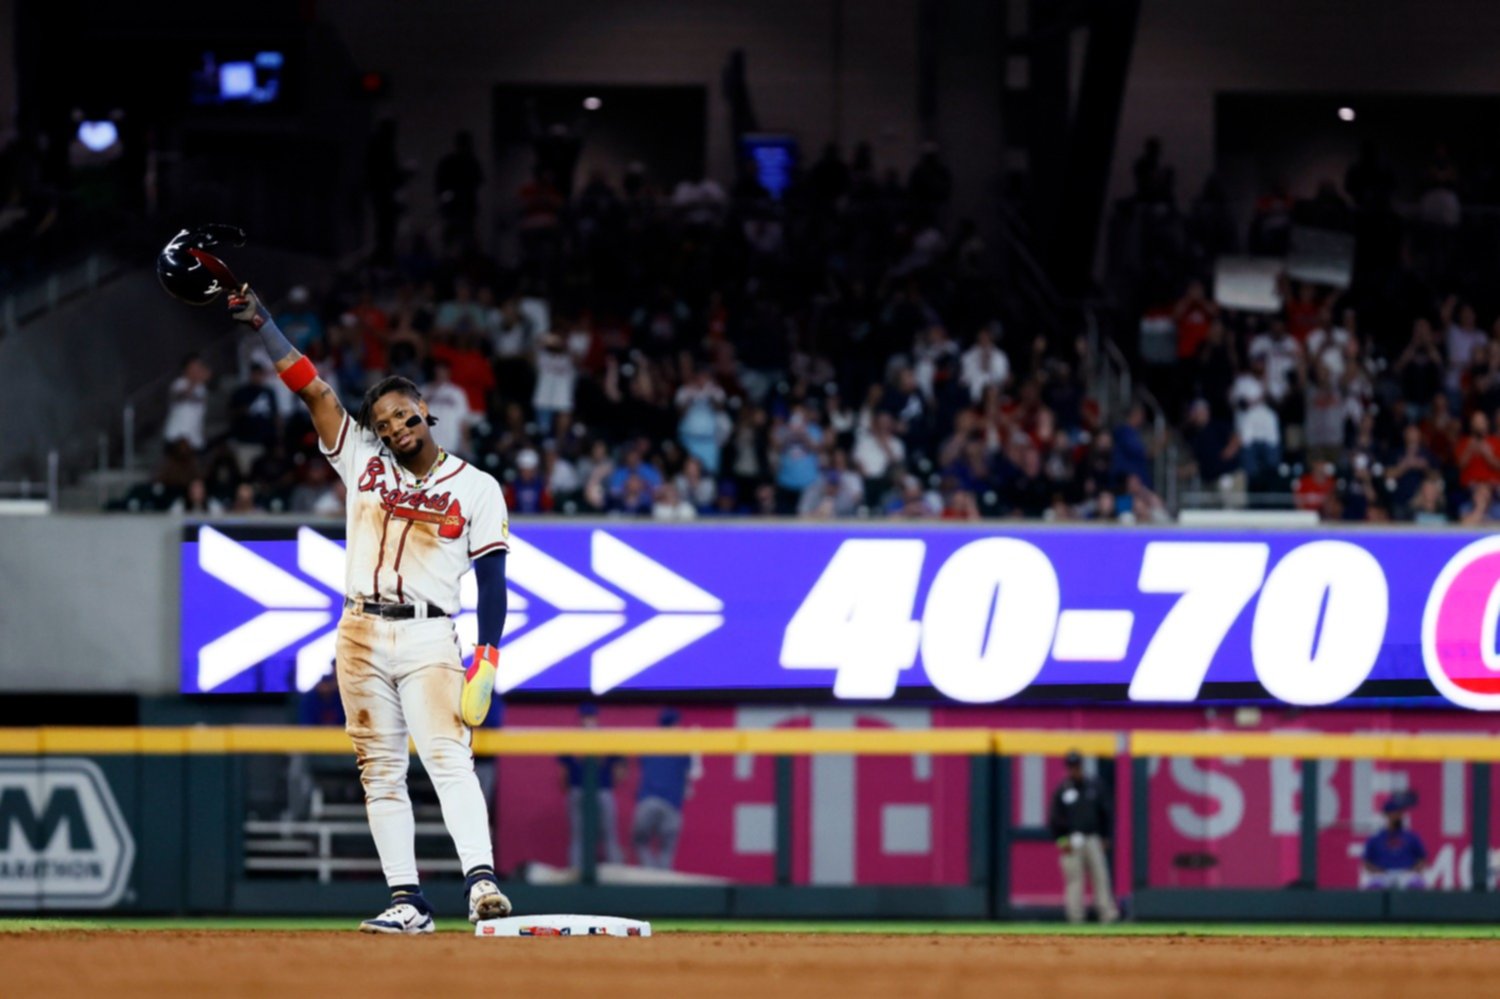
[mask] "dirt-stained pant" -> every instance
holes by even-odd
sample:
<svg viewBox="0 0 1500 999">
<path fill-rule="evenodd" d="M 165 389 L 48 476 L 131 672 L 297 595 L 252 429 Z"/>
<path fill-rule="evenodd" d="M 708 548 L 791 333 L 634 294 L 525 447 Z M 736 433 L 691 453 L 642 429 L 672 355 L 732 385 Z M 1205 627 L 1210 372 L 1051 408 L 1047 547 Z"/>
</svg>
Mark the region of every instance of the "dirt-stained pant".
<svg viewBox="0 0 1500 999">
<path fill-rule="evenodd" d="M 1092 883 L 1100 921 L 1107 923 L 1116 922 L 1119 914 L 1113 894 L 1108 862 L 1101 838 L 1095 834 L 1083 837 L 1082 844 L 1059 854 L 1065 885 L 1065 908 L 1069 923 L 1082 923 L 1085 917 L 1084 886 L 1085 872 Z"/>
<path fill-rule="evenodd" d="M 465 870 L 494 864 L 486 802 L 475 774 L 470 731 L 460 716 L 463 669 L 453 622 L 448 617 L 393 621 L 360 615 L 348 609 L 339 623 L 335 669 L 365 792 L 369 822 L 387 881 L 391 886 L 417 884 L 414 817 L 407 787 L 409 734 L 438 795 L 446 825 Z"/>
</svg>

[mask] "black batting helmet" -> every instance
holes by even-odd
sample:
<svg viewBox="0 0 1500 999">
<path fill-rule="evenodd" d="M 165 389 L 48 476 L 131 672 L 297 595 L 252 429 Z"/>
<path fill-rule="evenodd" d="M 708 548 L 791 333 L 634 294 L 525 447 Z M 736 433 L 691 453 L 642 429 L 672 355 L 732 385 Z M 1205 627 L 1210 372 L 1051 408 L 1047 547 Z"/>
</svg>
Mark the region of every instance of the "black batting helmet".
<svg viewBox="0 0 1500 999">
<path fill-rule="evenodd" d="M 192 305 L 209 305 L 223 290 L 239 286 L 230 270 L 218 257 L 207 251 L 223 244 L 242 246 L 247 237 L 242 229 L 231 225 L 211 224 L 180 231 L 162 250 L 157 259 L 157 276 L 165 290 L 179 300 Z"/>
</svg>

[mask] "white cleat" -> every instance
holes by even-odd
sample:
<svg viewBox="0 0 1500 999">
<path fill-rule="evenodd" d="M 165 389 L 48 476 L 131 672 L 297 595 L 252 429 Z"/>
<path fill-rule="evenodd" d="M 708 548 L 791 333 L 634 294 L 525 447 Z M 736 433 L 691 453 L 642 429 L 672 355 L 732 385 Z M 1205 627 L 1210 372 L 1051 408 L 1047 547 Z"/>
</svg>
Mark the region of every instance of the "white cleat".
<svg viewBox="0 0 1500 999">
<path fill-rule="evenodd" d="M 469 922 L 474 923 L 484 920 L 502 918 L 510 915 L 512 908 L 510 900 L 501 892 L 495 882 L 487 879 L 483 879 L 474 883 L 469 890 Z"/>
<path fill-rule="evenodd" d="M 361 932 L 370 933 L 414 935 L 432 933 L 435 929 L 435 924 L 431 914 L 423 911 L 408 903 L 394 903 L 387 909 L 377 916 L 362 922 L 359 928 Z"/>
</svg>

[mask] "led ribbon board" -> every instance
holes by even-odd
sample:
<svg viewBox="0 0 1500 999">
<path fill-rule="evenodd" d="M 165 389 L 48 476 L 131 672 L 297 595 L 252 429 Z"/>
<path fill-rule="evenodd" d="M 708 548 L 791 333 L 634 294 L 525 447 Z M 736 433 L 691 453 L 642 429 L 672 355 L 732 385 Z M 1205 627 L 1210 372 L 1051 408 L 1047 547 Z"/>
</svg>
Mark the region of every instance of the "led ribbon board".
<svg viewBox="0 0 1500 999">
<path fill-rule="evenodd" d="M 1402 701 L 1500 709 L 1500 537 L 1456 532 L 1227 532 L 1130 529 L 796 525 L 740 521 L 687 526 L 549 521 L 517 524 L 509 557 L 510 607 L 498 686 L 501 692 L 773 695 L 881 702 L 903 695 L 985 705 L 1017 699 L 1169 704 L 1236 701 L 1311 706 Z M 182 544 L 182 690 L 194 693 L 308 690 L 330 666 L 342 597 L 342 544 L 336 531 L 189 527 Z M 468 577 L 456 621 L 466 656 L 475 638 L 475 584 Z"/>
</svg>

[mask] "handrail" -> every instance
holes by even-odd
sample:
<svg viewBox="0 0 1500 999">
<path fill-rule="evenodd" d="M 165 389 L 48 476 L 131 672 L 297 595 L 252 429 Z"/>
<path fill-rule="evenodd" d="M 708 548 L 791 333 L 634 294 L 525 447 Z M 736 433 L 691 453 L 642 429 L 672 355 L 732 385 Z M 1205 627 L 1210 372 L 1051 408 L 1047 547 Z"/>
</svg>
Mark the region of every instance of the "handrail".
<svg viewBox="0 0 1500 999">
<path fill-rule="evenodd" d="M 126 271 L 129 266 L 112 253 L 92 251 L 79 258 L 75 258 L 26 284 L 9 290 L 0 299 L 0 335 L 12 335 L 21 326 L 55 309 L 63 302 L 96 288 Z"/>
</svg>

